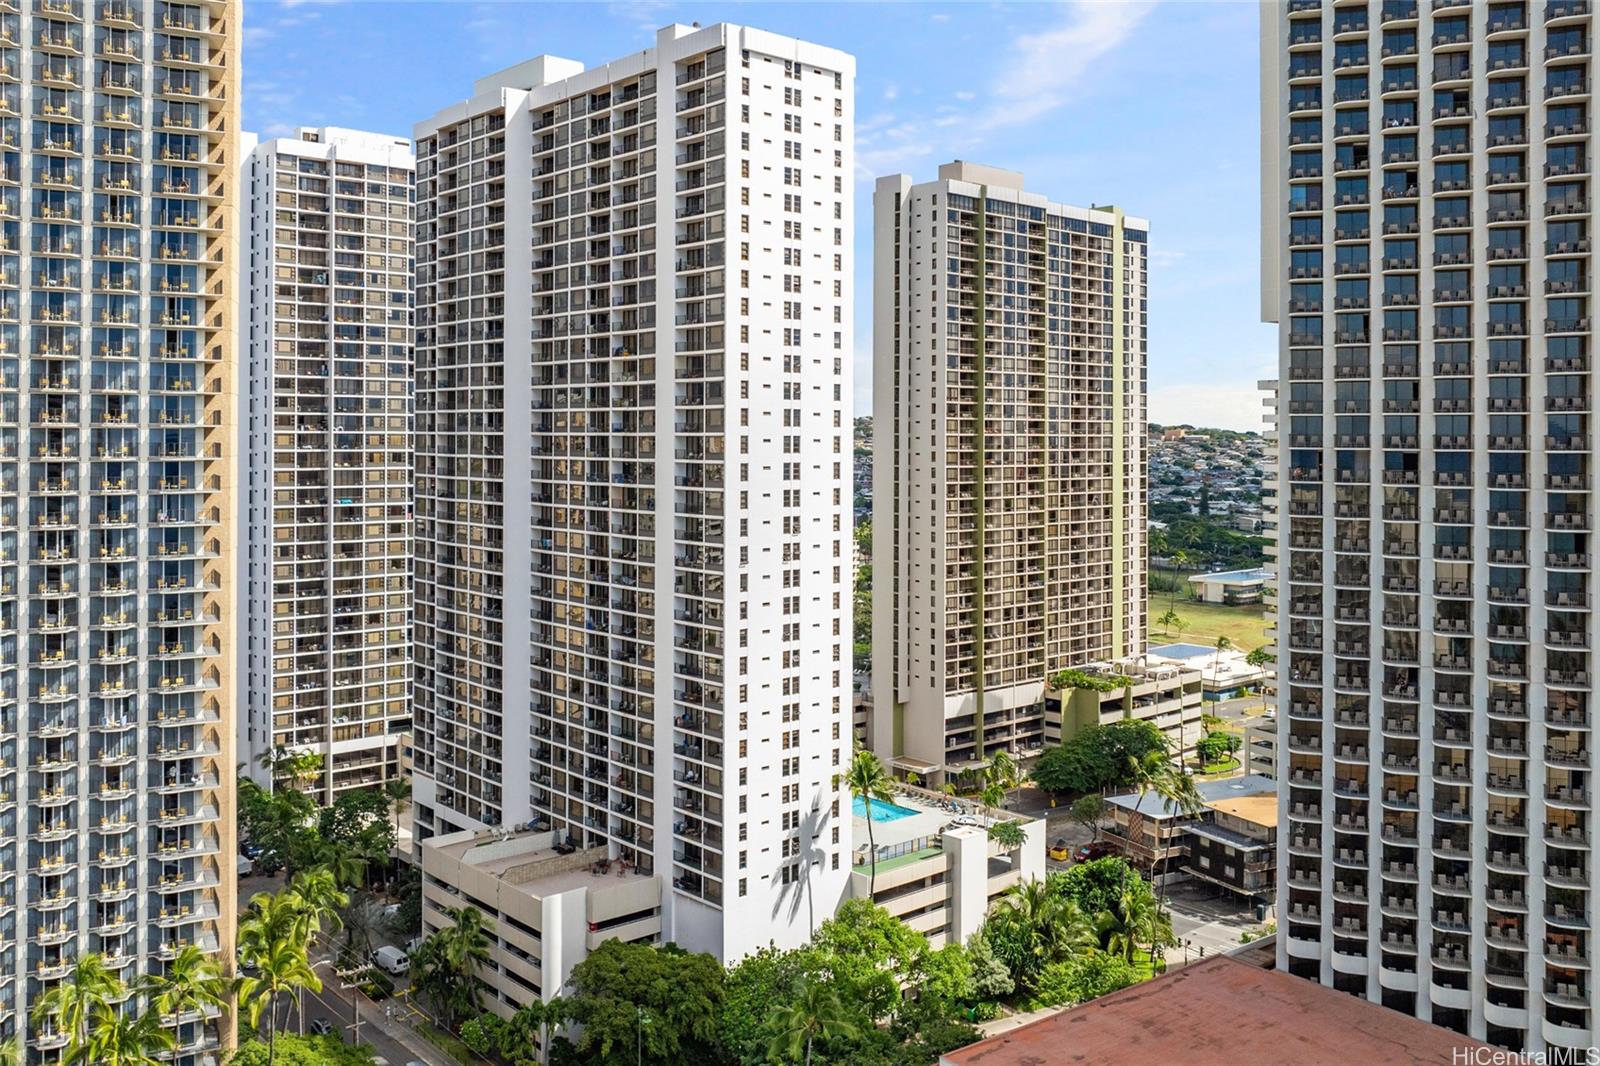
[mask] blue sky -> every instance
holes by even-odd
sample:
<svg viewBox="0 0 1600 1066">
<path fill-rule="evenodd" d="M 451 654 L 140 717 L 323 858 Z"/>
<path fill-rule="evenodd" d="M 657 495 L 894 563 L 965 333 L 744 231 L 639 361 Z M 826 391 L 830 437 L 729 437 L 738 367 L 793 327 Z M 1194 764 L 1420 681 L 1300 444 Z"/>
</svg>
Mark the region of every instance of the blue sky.
<svg viewBox="0 0 1600 1066">
<path fill-rule="evenodd" d="M 414 122 L 468 95 L 473 79 L 542 52 L 566 56 L 590 65 L 652 44 L 656 28 L 671 22 L 742 22 L 850 51 L 857 57 L 857 411 L 870 411 L 870 189 L 875 176 L 902 171 L 927 180 L 939 163 L 960 157 L 1025 172 L 1027 187 L 1074 205 L 1112 203 L 1151 219 L 1149 382 L 1152 420 L 1260 429 L 1259 379 L 1275 371 L 1275 333 L 1258 322 L 1259 151 L 1257 13 L 1255 2 L 751 4 L 391 2 L 384 0 L 254 0 L 245 7 L 245 127 L 271 137 L 302 125 L 338 125 L 408 135 Z"/>
</svg>

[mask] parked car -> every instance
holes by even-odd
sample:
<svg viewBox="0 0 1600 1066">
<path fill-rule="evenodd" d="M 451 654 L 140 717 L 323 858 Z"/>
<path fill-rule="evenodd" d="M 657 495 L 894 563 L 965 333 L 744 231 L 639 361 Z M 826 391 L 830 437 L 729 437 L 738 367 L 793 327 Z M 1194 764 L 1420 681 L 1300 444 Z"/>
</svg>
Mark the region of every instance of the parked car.
<svg viewBox="0 0 1600 1066">
<path fill-rule="evenodd" d="M 1051 860 L 1062 861 L 1067 861 L 1070 855 L 1070 849 L 1065 839 L 1058 839 L 1050 845 L 1047 855 Z"/>
<path fill-rule="evenodd" d="M 1075 854 L 1075 862 L 1085 862 L 1119 854 L 1119 850 L 1114 845 L 1104 841 L 1093 841 L 1079 846 Z"/>
<path fill-rule="evenodd" d="M 319 1017 L 312 1020 L 309 1024 L 309 1028 L 311 1032 L 317 1035 L 329 1035 L 332 1031 L 332 1026 L 329 1020 L 323 1017 Z"/>
</svg>

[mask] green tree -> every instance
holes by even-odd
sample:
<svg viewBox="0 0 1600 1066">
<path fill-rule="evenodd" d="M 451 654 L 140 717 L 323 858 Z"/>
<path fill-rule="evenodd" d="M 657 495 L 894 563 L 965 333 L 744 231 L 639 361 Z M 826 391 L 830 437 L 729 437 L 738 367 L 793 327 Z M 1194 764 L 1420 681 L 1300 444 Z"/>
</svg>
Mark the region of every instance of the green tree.
<svg viewBox="0 0 1600 1066">
<path fill-rule="evenodd" d="M 1266 646 L 1258 646 L 1250 651 L 1245 658 L 1247 665 L 1264 672 L 1270 666 L 1276 662 L 1276 657 L 1268 651 Z M 1265 672 L 1263 677 L 1257 687 L 1262 698 L 1262 707 L 1264 711 L 1267 706 L 1267 686 Z"/>
<path fill-rule="evenodd" d="M 1139 979 L 1137 971 L 1122 957 L 1097 951 L 1092 951 L 1047 965 L 1041 972 L 1031 995 L 1023 1005 L 1028 1009 L 1037 1009 L 1048 1006 L 1083 1003 L 1121 988 L 1137 983 Z"/>
<path fill-rule="evenodd" d="M 967 949 L 968 958 L 972 973 L 974 995 L 983 1000 L 992 1001 L 1011 995 L 1015 988 L 1015 983 L 1009 970 L 998 956 L 987 938 L 980 933 L 973 936 L 968 942 Z"/>
<path fill-rule="evenodd" d="M 784 951 L 769 944 L 746 956 L 727 970 L 719 1019 L 719 1042 L 730 1060 L 743 1066 L 765 1066 L 770 1038 L 771 1005 L 788 997 L 802 984 L 829 975 L 827 955 L 811 946 Z"/>
<path fill-rule="evenodd" d="M 875 894 L 876 860 L 873 808 L 875 802 L 890 803 L 893 799 L 892 781 L 875 754 L 867 749 L 857 749 L 844 778 L 844 783 L 854 797 L 862 798 L 866 809 L 870 864 L 869 895 Z"/>
<path fill-rule="evenodd" d="M 285 996 L 292 1007 L 295 995 L 303 989 L 320 992 L 323 985 L 310 964 L 302 928 L 296 922 L 281 930 L 263 930 L 258 933 L 242 922 L 240 931 L 241 955 L 256 968 L 238 979 L 238 992 L 240 1004 L 252 1029 L 260 1030 L 263 1014 L 267 1019 L 267 1066 L 274 1066 L 278 1033 L 278 1004 Z"/>
<path fill-rule="evenodd" d="M 55 1031 L 66 1034 L 68 1041 L 62 1059 L 70 1063 L 87 1054 L 90 1044 L 91 1030 L 99 1025 L 112 1010 L 111 1004 L 122 997 L 126 990 L 117 974 L 108 967 L 100 953 L 86 953 L 79 956 L 63 980 L 42 992 L 34 1002 L 29 1018 L 37 1028 L 48 1022 Z"/>
<path fill-rule="evenodd" d="M 811 1066 L 813 1043 L 817 1038 L 848 1039 L 856 1036 L 857 1028 L 851 1013 L 847 1011 L 833 987 L 814 981 L 804 982 L 792 998 L 777 1005 L 773 1021 L 777 1031 L 769 1045 L 769 1056 L 780 1062 L 804 1061 L 805 1066 Z"/>
<path fill-rule="evenodd" d="M 428 936 L 413 954 L 411 975 L 414 987 L 426 994 L 451 1028 L 462 1019 L 480 1010 L 480 987 L 478 973 L 490 960 L 489 938 L 482 914 L 475 907 L 467 906 L 446 911 L 450 924 Z"/>
<path fill-rule="evenodd" d="M 1169 609 L 1159 616 L 1156 621 L 1162 628 L 1162 632 L 1169 635 L 1175 630 L 1182 619 L 1173 608 L 1169 607 Z"/>
<path fill-rule="evenodd" d="M 146 996 L 155 1013 L 170 1023 L 185 1016 L 223 1008 L 228 1004 L 230 991 L 217 960 L 193 943 L 180 948 L 161 973 L 148 975 L 139 984 L 139 990 Z"/>
<path fill-rule="evenodd" d="M 382 791 L 392 810 L 394 821 L 394 834 L 397 846 L 400 836 L 402 813 L 411 805 L 412 785 L 408 778 L 390 777 L 383 781 Z"/>
<path fill-rule="evenodd" d="M 1039 787 L 1056 792 L 1091 792 L 1133 784 L 1134 780 L 1130 772 L 1130 759 L 1142 760 L 1157 754 L 1165 759 L 1170 744 L 1160 729 L 1150 722 L 1138 719 L 1122 719 L 1108 724 L 1092 724 L 1080 730 L 1064 743 L 1046 750 L 1033 766 L 1032 778 Z"/>
<path fill-rule="evenodd" d="M 1001 897 L 985 924 L 985 934 L 1018 985 L 1029 987 L 1045 965 L 1094 946 L 1094 930 L 1089 920 L 1075 903 L 1050 891 L 1046 882 L 1034 879 L 1013 886 Z"/>
<path fill-rule="evenodd" d="M 319 1035 L 297 1036 L 290 1034 L 281 1034 L 277 1041 L 275 1066 L 372 1066 L 375 1051 L 368 1045 L 345 1045 L 337 1035 Z M 267 1066 L 269 1053 L 268 1046 L 257 1039 L 244 1040 L 228 1059 L 228 1066 Z"/>
<path fill-rule="evenodd" d="M 337 932 L 342 924 L 341 912 L 349 903 L 349 895 L 340 887 L 335 870 L 325 867 L 299 871 L 292 877 L 287 891 L 291 894 L 292 906 L 298 911 L 298 922 L 305 931 L 308 942 L 323 933 L 325 922 L 328 931 Z"/>
<path fill-rule="evenodd" d="M 139 1013 L 117 1010 L 108 1010 L 94 1022 L 86 1052 L 86 1060 L 98 1066 L 162 1066 L 176 1045 L 176 1039 L 172 1031 L 165 1027 L 159 1015 L 151 1012 Z"/>
<path fill-rule="evenodd" d="M 988 839 L 997 843 L 1007 850 L 1015 850 L 1021 847 L 1026 843 L 1027 835 L 1020 823 L 1008 819 L 996 822 L 988 827 L 987 832 Z"/>
<path fill-rule="evenodd" d="M 1104 800 L 1097 794 L 1085 794 L 1074 801 L 1068 809 L 1068 815 L 1073 821 L 1091 830 L 1092 840 L 1098 840 L 1100 825 L 1104 815 Z"/>
<path fill-rule="evenodd" d="M 713 1062 L 718 1059 L 717 1037 L 724 978 L 722 966 L 710 955 L 689 953 L 672 944 L 658 946 L 609 939 L 571 970 L 571 996 L 563 1001 L 564 1016 L 582 1027 L 573 1046 L 583 1062 L 604 1066 L 631 1066 L 639 1057 L 648 1062 L 672 1063 Z"/>
<path fill-rule="evenodd" d="M 1086 914 L 1091 916 L 1118 907 L 1123 895 L 1131 883 L 1134 891 L 1151 892 L 1148 882 L 1120 856 L 1108 856 L 1103 858 L 1076 864 L 1063 871 L 1050 874 L 1046 883 L 1051 893 L 1074 903 Z M 1103 939 L 1099 946 L 1105 948 Z"/>
<path fill-rule="evenodd" d="M 821 923 L 811 945 L 826 957 L 828 967 L 844 1001 L 860 1005 L 874 1021 L 886 1017 L 900 1004 L 902 988 L 909 986 L 928 947 L 926 938 L 866 898 L 846 900 L 831 919 Z"/>
</svg>

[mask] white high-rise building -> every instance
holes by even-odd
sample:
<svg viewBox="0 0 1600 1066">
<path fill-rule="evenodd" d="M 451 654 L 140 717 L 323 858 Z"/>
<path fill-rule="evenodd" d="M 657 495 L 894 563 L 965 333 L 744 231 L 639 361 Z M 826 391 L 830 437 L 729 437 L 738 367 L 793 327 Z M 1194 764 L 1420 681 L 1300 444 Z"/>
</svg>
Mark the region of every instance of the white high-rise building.
<svg viewBox="0 0 1600 1066">
<path fill-rule="evenodd" d="M 96 952 L 125 982 L 163 970 L 186 944 L 217 956 L 230 974 L 235 924 L 232 677 L 235 436 L 236 194 L 239 88 L 238 3 L 129 0 L 0 2 L 0 1042 L 24 1033 L 29 1062 L 58 1063 L 68 1035 L 50 1021 L 28 1021 L 42 994 L 65 980 L 77 959 Z M 231 1025 L 212 1012 L 173 1019 L 178 1066 L 214 1061 Z M 134 996 L 120 1010 L 151 1009 Z"/>
<path fill-rule="evenodd" d="M 1044 745 L 1048 701 L 1060 708 L 1062 694 L 1048 690 L 1050 676 L 1067 668 L 1127 664 L 1144 652 L 1146 484 L 1145 316 L 1148 222 L 1113 207 L 1071 208 L 1024 189 L 1021 174 L 959 161 L 941 166 L 936 180 L 915 184 L 907 174 L 882 177 L 875 190 L 874 431 L 872 744 L 883 759 L 934 784 L 983 767 L 997 750 L 1025 759 Z"/>
<path fill-rule="evenodd" d="M 428 862 L 428 842 L 490 829 L 534 835 L 531 857 L 508 867 L 499 846 L 457 857 L 473 868 L 508 869 L 500 883 L 537 895 L 571 886 L 572 870 L 535 882 L 556 849 L 603 858 L 659 881 L 660 893 L 622 925 L 592 909 L 591 922 L 735 959 L 765 943 L 799 944 L 845 894 L 851 862 L 850 796 L 834 782 L 849 760 L 853 59 L 844 53 L 742 26 L 665 27 L 653 47 L 594 68 L 545 55 L 478 81 L 472 97 L 417 125 L 416 511 L 416 830 L 424 850 L 426 921 L 457 901 Z M 531 951 L 547 960 L 540 994 L 554 995 L 581 944 L 558 948 L 551 930 Z"/>
<path fill-rule="evenodd" d="M 259 756 L 275 747 L 323 756 L 318 801 L 400 775 L 399 738 L 410 730 L 410 443 L 412 208 L 413 158 L 409 139 L 335 128 L 308 128 L 254 147 L 242 161 L 245 311 L 241 332 L 245 377 L 244 550 L 239 561 L 244 637 L 236 651 L 244 686 L 240 761 L 265 783 Z"/>
<path fill-rule="evenodd" d="M 1499 1045 L 1537 1052 L 1596 1044 L 1594 832 L 1594 440 L 1591 121 L 1593 21 L 1590 0 L 1512 2 L 1291 0 L 1262 9 L 1263 317 L 1278 324 L 1277 621 L 1281 806 L 1279 967 Z"/>
</svg>

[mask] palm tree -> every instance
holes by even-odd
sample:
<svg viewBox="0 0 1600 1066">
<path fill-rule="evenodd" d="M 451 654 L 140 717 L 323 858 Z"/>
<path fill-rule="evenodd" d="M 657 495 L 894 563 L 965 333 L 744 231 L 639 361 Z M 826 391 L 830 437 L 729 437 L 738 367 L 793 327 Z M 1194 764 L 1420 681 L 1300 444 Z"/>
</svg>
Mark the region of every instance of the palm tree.
<svg viewBox="0 0 1600 1066">
<path fill-rule="evenodd" d="M 843 781 L 854 797 L 861 798 L 865 809 L 870 854 L 869 897 L 875 893 L 876 853 L 873 825 L 873 801 L 889 803 L 893 800 L 892 782 L 875 753 L 865 749 L 859 749 L 855 753 Z"/>
<path fill-rule="evenodd" d="M 26 1066 L 26 1062 L 23 1035 L 19 1032 L 11 1039 L 0 1045 L 0 1066 Z"/>
<path fill-rule="evenodd" d="M 177 1046 L 174 1033 L 164 1025 L 159 1015 L 153 1012 L 135 1013 L 110 1011 L 97 1021 L 87 1051 L 88 1060 L 98 1066 L 164 1066 L 163 1054 L 170 1052 Z"/>
<path fill-rule="evenodd" d="M 456 1019 L 479 1010 L 479 990 L 478 971 L 490 961 L 489 940 L 482 914 L 473 906 L 449 909 L 446 914 L 452 923 L 428 937 L 414 955 L 413 984 L 429 993 L 452 1027 Z"/>
<path fill-rule="evenodd" d="M 320 993 L 322 985 L 309 962 L 305 941 L 294 937 L 301 928 L 295 925 L 287 931 L 290 935 L 268 941 L 264 947 L 245 956 L 257 966 L 257 971 L 238 979 L 239 1000 L 253 1029 L 259 1030 L 263 1013 L 268 1016 L 268 1066 L 275 1061 L 275 1037 L 278 1030 L 277 1007 L 280 997 L 288 994 L 291 998 L 303 988 Z M 241 940 L 245 939 L 245 929 L 241 926 Z"/>
<path fill-rule="evenodd" d="M 1175 609 L 1170 608 L 1156 619 L 1157 623 L 1162 626 L 1162 633 L 1169 635 L 1181 620 Z"/>
<path fill-rule="evenodd" d="M 164 973 L 147 975 L 139 984 L 139 989 L 148 999 L 156 1015 L 162 1018 L 180 1019 L 186 1015 L 205 1012 L 210 1009 L 224 1007 L 228 1000 L 228 987 L 217 961 L 194 944 L 183 946 L 167 965 Z"/>
<path fill-rule="evenodd" d="M 62 1059 L 70 1062 L 83 1055 L 88 1049 L 91 1021 L 97 1025 L 110 1010 L 111 1002 L 120 999 L 125 991 L 122 981 L 98 953 L 87 953 L 79 956 L 64 980 L 43 992 L 35 1002 L 29 1017 L 36 1027 L 48 1020 L 56 1030 L 67 1034 L 69 1042 Z"/>
<path fill-rule="evenodd" d="M 1025 983 L 1047 965 L 1097 944 L 1092 925 L 1077 903 L 1050 891 L 1045 881 L 1036 878 L 1011 886 L 999 900 L 989 920 L 1009 924 L 1030 946 L 1027 973 L 1014 975 Z"/>
<path fill-rule="evenodd" d="M 990 786 L 998 786 L 1000 791 L 1000 799 L 997 805 L 986 800 L 987 805 L 1004 807 L 1009 791 L 1021 785 L 1024 779 L 1014 758 L 1009 751 L 1001 750 L 993 754 L 985 771 L 985 781 Z M 990 791 L 986 787 L 985 796 Z"/>
<path fill-rule="evenodd" d="M 814 1039 L 819 1037 L 826 1039 L 849 1039 L 856 1035 L 856 1025 L 835 991 L 828 985 L 809 980 L 803 983 L 794 996 L 776 1010 L 772 1020 L 777 1031 L 769 1044 L 768 1057 L 782 1061 L 792 1061 L 803 1058 L 804 1066 L 810 1066 Z"/>
<path fill-rule="evenodd" d="M 318 867 L 295 873 L 288 888 L 299 911 L 301 924 L 306 928 L 308 941 L 320 934 L 326 921 L 330 931 L 337 932 L 342 926 L 341 912 L 349 903 L 349 895 L 341 888 L 334 871 L 327 867 Z"/>
<path fill-rule="evenodd" d="M 1250 651 L 1246 656 L 1245 662 L 1252 667 L 1263 672 L 1261 681 L 1258 686 L 1262 701 L 1262 709 L 1265 710 L 1267 706 L 1267 683 L 1266 667 L 1276 661 L 1274 656 L 1263 645 Z"/>
<path fill-rule="evenodd" d="M 313 866 L 325 870 L 329 873 L 336 888 L 354 887 L 362 882 L 368 862 L 368 857 L 347 844 L 334 841 L 320 840 L 312 851 Z"/>
<path fill-rule="evenodd" d="M 390 803 L 394 814 L 395 837 L 397 851 L 400 836 L 401 814 L 410 805 L 412 790 L 410 780 L 398 777 L 390 777 L 383 782 L 382 791 Z"/>
</svg>

